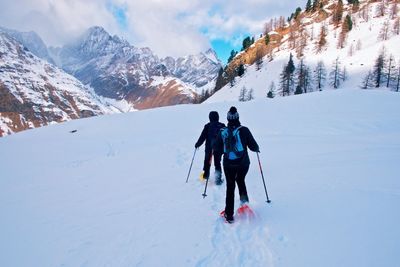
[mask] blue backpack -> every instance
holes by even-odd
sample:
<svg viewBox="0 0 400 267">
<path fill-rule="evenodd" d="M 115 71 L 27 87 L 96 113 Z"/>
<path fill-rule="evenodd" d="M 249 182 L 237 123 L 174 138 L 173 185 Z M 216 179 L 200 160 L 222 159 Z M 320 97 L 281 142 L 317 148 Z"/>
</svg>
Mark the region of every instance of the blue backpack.
<svg viewBox="0 0 400 267">
<path fill-rule="evenodd" d="M 224 145 L 224 153 L 226 157 L 230 160 L 235 160 L 243 157 L 245 151 L 241 141 L 239 133 L 239 129 L 242 127 L 240 125 L 239 127 L 233 130 L 233 131 L 229 128 L 227 127 L 222 130 L 221 134 Z"/>
</svg>

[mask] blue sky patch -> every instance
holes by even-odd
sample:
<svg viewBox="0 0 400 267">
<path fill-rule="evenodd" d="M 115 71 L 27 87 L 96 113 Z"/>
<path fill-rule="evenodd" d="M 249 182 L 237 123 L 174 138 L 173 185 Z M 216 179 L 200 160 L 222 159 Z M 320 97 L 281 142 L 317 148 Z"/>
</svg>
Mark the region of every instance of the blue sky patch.
<svg viewBox="0 0 400 267">
<path fill-rule="evenodd" d="M 128 28 L 128 23 L 126 15 L 127 9 L 127 7 L 125 6 L 118 6 L 109 1 L 107 4 L 107 8 L 112 14 L 117 22 L 119 26 L 122 30 L 127 30 Z"/>
</svg>

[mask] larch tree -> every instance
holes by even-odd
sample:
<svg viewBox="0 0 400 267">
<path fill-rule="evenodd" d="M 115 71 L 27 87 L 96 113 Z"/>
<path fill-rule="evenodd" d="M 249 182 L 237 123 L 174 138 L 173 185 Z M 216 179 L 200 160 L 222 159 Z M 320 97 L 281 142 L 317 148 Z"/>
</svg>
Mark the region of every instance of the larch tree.
<svg viewBox="0 0 400 267">
<path fill-rule="evenodd" d="M 343 12 L 344 8 L 343 6 L 343 2 L 342 0 L 338 0 L 334 10 L 332 18 L 332 22 L 333 22 L 335 26 L 338 26 L 342 20 Z"/>
<path fill-rule="evenodd" d="M 327 33 L 327 29 L 325 25 L 323 25 L 325 24 L 321 25 L 320 32 L 318 38 L 318 40 L 316 44 L 316 49 L 317 53 L 323 52 L 322 51 L 327 44 L 327 39 L 326 41 Z"/>
<path fill-rule="evenodd" d="M 398 2 L 395 0 L 392 5 L 390 11 L 390 18 L 393 19 L 397 18 L 398 16 Z"/>
<path fill-rule="evenodd" d="M 322 91 L 322 89 L 324 86 L 326 78 L 326 69 L 324 64 L 323 61 L 319 61 L 314 71 L 314 79 L 316 87 L 316 88 L 318 91 Z"/>
<path fill-rule="evenodd" d="M 378 35 L 378 40 L 383 41 L 385 41 L 389 39 L 389 35 L 390 31 L 389 30 L 390 23 L 387 19 L 382 25 L 382 26 Z"/>
<path fill-rule="evenodd" d="M 400 35 L 400 18 L 396 18 L 393 24 L 393 34 L 398 35 Z"/>
<path fill-rule="evenodd" d="M 332 66 L 332 69 L 330 73 L 330 82 L 332 87 L 336 89 L 339 88 L 339 87 L 341 83 L 341 63 L 339 59 L 337 57 Z"/>
<path fill-rule="evenodd" d="M 383 17 L 385 15 L 386 11 L 386 1 L 388 0 L 380 0 L 376 8 L 376 16 L 379 17 Z"/>
<path fill-rule="evenodd" d="M 376 88 L 378 88 L 380 87 L 384 77 L 385 59 L 385 50 L 383 49 L 378 56 L 375 62 L 373 69 L 373 74 L 374 84 Z"/>
<path fill-rule="evenodd" d="M 280 89 L 282 96 L 289 96 L 294 90 L 294 74 L 295 68 L 293 60 L 293 55 L 291 54 L 287 65 L 284 66 L 281 74 L 280 85 Z"/>
<path fill-rule="evenodd" d="M 247 92 L 248 92 L 245 86 L 243 86 L 240 91 L 238 99 L 241 102 L 245 102 L 247 99 Z"/>
<path fill-rule="evenodd" d="M 394 68 L 395 64 L 395 60 L 393 55 L 391 53 L 388 60 L 388 62 L 385 67 L 384 73 L 386 74 L 386 87 L 388 88 L 390 87 L 390 83 L 393 79 L 393 73 L 392 69 Z"/>
</svg>

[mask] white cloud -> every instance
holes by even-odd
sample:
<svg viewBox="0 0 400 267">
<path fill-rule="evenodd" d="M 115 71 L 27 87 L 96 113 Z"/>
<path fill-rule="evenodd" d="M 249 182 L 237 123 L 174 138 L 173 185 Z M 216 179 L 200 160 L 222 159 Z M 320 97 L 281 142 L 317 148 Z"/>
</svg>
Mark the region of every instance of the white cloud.
<svg viewBox="0 0 400 267">
<path fill-rule="evenodd" d="M 258 35 L 262 30 L 263 23 L 269 18 L 280 15 L 288 16 L 298 6 L 304 5 L 305 0 L 283 0 L 279 1 L 265 0 L 248 0 L 241 3 L 231 0 L 148 0 L 144 1 L 132 0 L 22 0 L 14 1 L 0 0 L 0 25 L 23 31 L 35 30 L 44 39 L 47 44 L 56 46 L 66 43 L 90 27 L 96 25 L 102 26 L 112 34 L 119 34 L 136 46 L 148 46 L 161 56 L 171 55 L 176 56 L 196 53 L 209 47 L 210 39 L 238 40 L 245 35 Z M 123 7 L 126 17 L 126 27 L 120 27 L 109 6 Z"/>
</svg>

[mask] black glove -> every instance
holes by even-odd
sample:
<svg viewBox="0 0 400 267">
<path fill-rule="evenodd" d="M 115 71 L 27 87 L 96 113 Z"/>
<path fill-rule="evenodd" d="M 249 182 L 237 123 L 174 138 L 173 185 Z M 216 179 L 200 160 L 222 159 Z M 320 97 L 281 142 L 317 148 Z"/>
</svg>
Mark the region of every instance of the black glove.
<svg viewBox="0 0 400 267">
<path fill-rule="evenodd" d="M 196 150 L 197 149 L 202 145 L 199 145 L 197 142 L 195 145 Z"/>
</svg>

